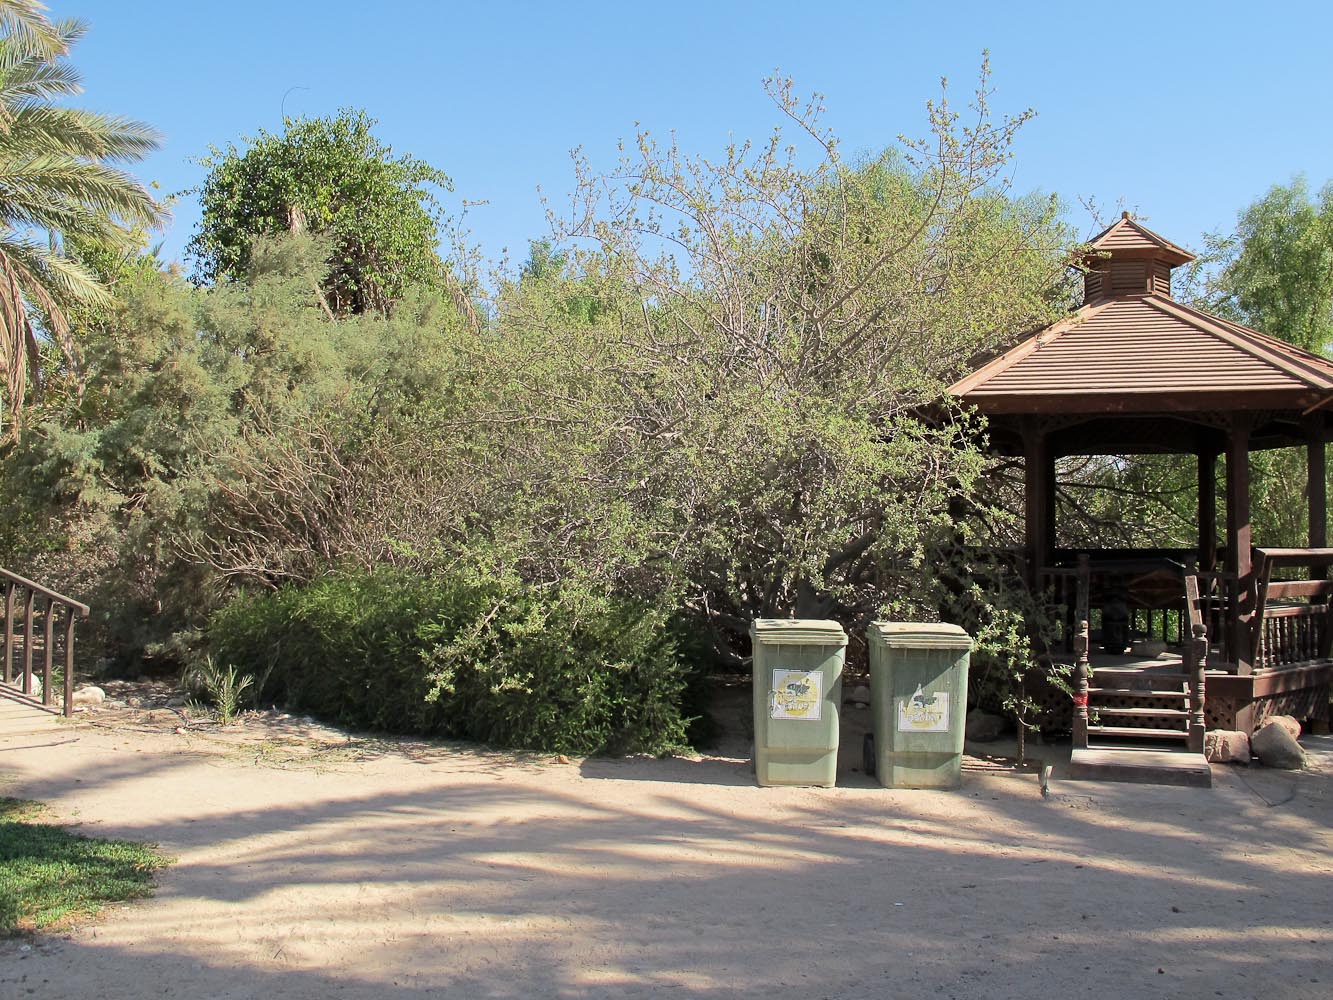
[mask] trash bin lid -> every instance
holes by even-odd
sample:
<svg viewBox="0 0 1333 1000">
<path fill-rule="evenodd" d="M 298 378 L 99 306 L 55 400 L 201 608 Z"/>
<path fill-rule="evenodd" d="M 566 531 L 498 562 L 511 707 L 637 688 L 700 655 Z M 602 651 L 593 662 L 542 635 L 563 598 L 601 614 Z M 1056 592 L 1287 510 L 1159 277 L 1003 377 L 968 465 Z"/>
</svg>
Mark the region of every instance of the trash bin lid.
<svg viewBox="0 0 1333 1000">
<path fill-rule="evenodd" d="M 820 644 L 837 645 L 847 642 L 846 633 L 838 622 L 831 620 L 805 619 L 770 619 L 754 619 L 750 632 L 752 640 L 770 643 L 797 644 Z"/>
<path fill-rule="evenodd" d="M 868 637 L 885 645 L 893 647 L 971 649 L 972 638 L 959 626 L 945 623 L 898 622 L 872 622 L 867 630 Z"/>
</svg>

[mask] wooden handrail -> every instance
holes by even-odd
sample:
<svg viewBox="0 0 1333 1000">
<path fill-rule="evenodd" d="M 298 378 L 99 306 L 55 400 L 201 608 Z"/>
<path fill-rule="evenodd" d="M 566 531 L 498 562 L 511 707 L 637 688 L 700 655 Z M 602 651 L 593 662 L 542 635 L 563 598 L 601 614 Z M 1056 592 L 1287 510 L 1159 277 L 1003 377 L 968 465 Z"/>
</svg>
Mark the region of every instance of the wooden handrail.
<svg viewBox="0 0 1333 1000">
<path fill-rule="evenodd" d="M 74 643 L 76 621 L 89 616 L 90 610 L 87 605 L 6 570 L 0 569 L 0 584 L 4 591 L 4 640 L 2 681 L 6 686 L 15 682 L 14 663 L 16 595 L 22 599 L 23 628 L 22 632 L 23 654 L 19 681 L 22 694 L 26 697 L 33 696 L 34 640 L 34 620 L 40 616 L 42 626 L 41 699 L 42 706 L 51 707 L 55 636 L 55 617 L 58 609 L 63 612 L 64 620 L 62 632 L 64 657 L 63 714 L 70 717 L 73 710 Z"/>
<path fill-rule="evenodd" d="M 26 589 L 36 594 L 66 606 L 79 612 L 82 617 L 87 618 L 91 612 L 88 605 L 46 588 L 17 574 L 0 568 L 0 579 Z"/>
</svg>

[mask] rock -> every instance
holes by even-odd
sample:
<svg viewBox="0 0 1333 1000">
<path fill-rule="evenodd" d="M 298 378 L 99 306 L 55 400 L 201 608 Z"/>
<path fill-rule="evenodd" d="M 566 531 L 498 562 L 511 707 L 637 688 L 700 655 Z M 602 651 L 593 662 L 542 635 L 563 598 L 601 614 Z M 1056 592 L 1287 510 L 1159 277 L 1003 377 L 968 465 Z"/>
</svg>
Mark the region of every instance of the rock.
<svg viewBox="0 0 1333 1000">
<path fill-rule="evenodd" d="M 1275 723 L 1280 725 L 1291 735 L 1293 739 L 1299 739 L 1302 732 L 1302 728 L 1299 722 L 1294 718 L 1290 716 L 1270 716 L 1264 720 L 1264 725 Z"/>
<path fill-rule="evenodd" d="M 31 677 L 31 689 L 29 697 L 39 700 L 43 697 L 43 685 L 40 677 L 35 674 Z M 21 685 L 21 676 L 15 681 Z"/>
<path fill-rule="evenodd" d="M 101 705 L 107 698 L 102 688 L 92 685 L 88 685 L 77 690 L 73 694 L 73 705 L 82 706 Z"/>
<path fill-rule="evenodd" d="M 176 695 L 167 699 L 164 707 L 171 708 L 181 708 L 186 706 L 190 699 L 184 695 Z"/>
<path fill-rule="evenodd" d="M 1132 646 L 1132 654 L 1146 658 L 1156 658 L 1166 651 L 1167 646 L 1166 641 L 1149 639 L 1135 641 Z"/>
<path fill-rule="evenodd" d="M 967 714 L 965 725 L 965 738 L 970 741 L 986 743 L 999 739 L 1007 727 L 1007 721 L 1004 717 L 979 709 L 974 709 Z"/>
<path fill-rule="evenodd" d="M 1304 752 L 1287 728 L 1278 722 L 1270 721 L 1251 737 L 1251 751 L 1265 767 L 1288 769 L 1300 769 L 1304 767 L 1305 759 Z"/>
<path fill-rule="evenodd" d="M 1230 763 L 1249 765 L 1251 761 L 1251 752 L 1250 739 L 1246 733 L 1238 731 L 1213 730 L 1206 733 L 1204 752 L 1206 760 L 1210 763 Z"/>
<path fill-rule="evenodd" d="M 852 692 L 847 700 L 853 703 L 868 704 L 871 699 L 870 688 L 866 685 L 858 685 L 850 691 Z"/>
</svg>

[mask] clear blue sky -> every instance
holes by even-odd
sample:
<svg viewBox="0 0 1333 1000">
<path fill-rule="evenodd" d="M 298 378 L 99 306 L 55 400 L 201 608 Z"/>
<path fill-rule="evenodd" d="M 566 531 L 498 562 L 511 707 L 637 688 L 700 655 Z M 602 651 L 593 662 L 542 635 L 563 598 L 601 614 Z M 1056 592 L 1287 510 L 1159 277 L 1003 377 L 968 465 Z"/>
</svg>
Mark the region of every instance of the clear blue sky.
<svg viewBox="0 0 1333 1000">
<path fill-rule="evenodd" d="M 999 3 L 790 3 L 786 2 L 558 3 L 284 0 L 189 3 L 178 0 L 47 0 L 55 16 L 81 16 L 92 28 L 73 56 L 85 77 L 84 106 L 144 119 L 165 133 L 163 148 L 135 172 L 171 192 L 199 183 L 203 170 L 190 159 L 260 129 L 279 130 L 283 113 L 321 116 L 344 106 L 363 107 L 380 120 L 380 140 L 446 170 L 455 180 L 456 198 L 489 203 L 469 211 L 468 224 L 489 257 L 507 247 L 518 261 L 546 226 L 537 186 L 556 199 L 573 186 L 568 150 L 581 144 L 596 163 L 611 165 L 617 139 L 632 137 L 636 120 L 661 135 L 675 128 L 687 150 L 712 154 L 731 137 L 763 137 L 779 119 L 760 84 L 775 69 L 826 95 L 831 123 L 849 150 L 876 150 L 925 129 L 923 105 L 946 75 L 958 100 L 970 93 L 983 49 L 990 49 L 997 112 L 1038 111 L 1018 140 L 1016 188 L 1059 193 L 1070 206 L 1070 222 L 1092 235 L 1078 198 L 1091 196 L 1111 210 L 1120 198 L 1165 236 L 1195 248 L 1206 231 L 1232 228 L 1237 212 L 1272 185 L 1304 172 L 1316 187 L 1333 177 L 1332 5 L 1325 3 Z M 165 241 L 168 255 L 179 256 L 199 213 L 188 197 L 179 203 Z"/>
</svg>

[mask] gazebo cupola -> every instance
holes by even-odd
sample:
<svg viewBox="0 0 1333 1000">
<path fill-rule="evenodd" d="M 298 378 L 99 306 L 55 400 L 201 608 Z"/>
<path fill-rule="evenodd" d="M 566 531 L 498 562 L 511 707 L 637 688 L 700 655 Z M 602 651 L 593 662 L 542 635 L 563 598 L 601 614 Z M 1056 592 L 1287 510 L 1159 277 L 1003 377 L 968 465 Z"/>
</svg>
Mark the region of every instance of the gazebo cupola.
<svg viewBox="0 0 1333 1000">
<path fill-rule="evenodd" d="M 1174 268 L 1195 260 L 1193 255 L 1140 225 L 1125 211 L 1120 219 L 1090 244 L 1090 252 L 1085 258 L 1084 305 L 1111 297 L 1150 294 L 1171 297 L 1171 273 Z"/>
</svg>

